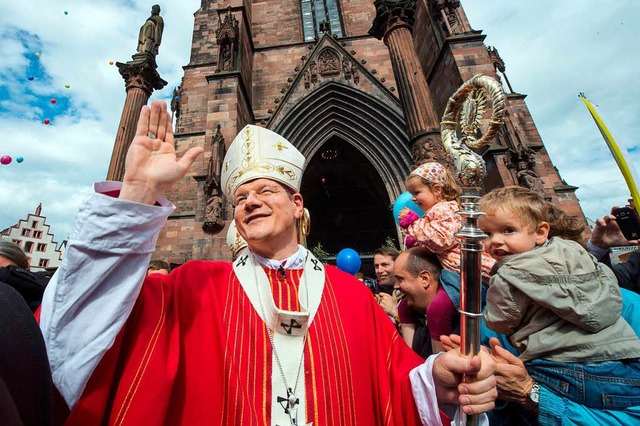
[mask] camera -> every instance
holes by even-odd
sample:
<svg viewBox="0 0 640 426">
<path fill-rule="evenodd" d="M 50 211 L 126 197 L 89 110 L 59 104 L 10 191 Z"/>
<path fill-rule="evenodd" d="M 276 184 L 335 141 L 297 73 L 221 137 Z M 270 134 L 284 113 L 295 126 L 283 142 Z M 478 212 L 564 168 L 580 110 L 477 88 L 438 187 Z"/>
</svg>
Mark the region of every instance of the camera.
<svg viewBox="0 0 640 426">
<path fill-rule="evenodd" d="M 616 221 L 625 238 L 628 240 L 633 240 L 640 239 L 640 223 L 633 208 L 628 206 L 614 209 L 611 213 L 616 217 Z"/>
<path fill-rule="evenodd" d="M 365 281 L 364 279 L 364 284 L 371 290 L 374 295 L 378 294 L 381 292 L 381 288 L 377 282 L 377 280 L 371 279 L 366 279 Z"/>
</svg>

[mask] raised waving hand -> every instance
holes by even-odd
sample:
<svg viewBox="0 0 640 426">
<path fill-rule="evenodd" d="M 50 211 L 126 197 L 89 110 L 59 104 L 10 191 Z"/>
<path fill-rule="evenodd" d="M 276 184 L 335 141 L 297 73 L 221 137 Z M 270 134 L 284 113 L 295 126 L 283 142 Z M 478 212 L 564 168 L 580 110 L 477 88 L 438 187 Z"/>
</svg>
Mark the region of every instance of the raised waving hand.
<svg viewBox="0 0 640 426">
<path fill-rule="evenodd" d="M 203 148 L 199 147 L 190 148 L 179 160 L 175 152 L 171 119 L 164 101 L 153 101 L 150 107 L 145 105 L 142 109 L 138 122 L 135 136 L 127 153 L 122 187 L 119 198 L 131 201 L 147 204 L 154 204 L 162 194 L 185 175 L 197 157 L 203 153 Z"/>
</svg>

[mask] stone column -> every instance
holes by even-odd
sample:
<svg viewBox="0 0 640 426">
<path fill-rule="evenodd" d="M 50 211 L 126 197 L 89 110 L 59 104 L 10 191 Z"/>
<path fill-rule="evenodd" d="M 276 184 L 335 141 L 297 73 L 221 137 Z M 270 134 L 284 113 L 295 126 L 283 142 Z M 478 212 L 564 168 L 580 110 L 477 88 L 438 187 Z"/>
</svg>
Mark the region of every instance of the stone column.
<svg viewBox="0 0 640 426">
<path fill-rule="evenodd" d="M 126 63 L 116 63 L 120 73 L 125 81 L 125 85 L 127 94 L 116 137 L 107 176 L 107 180 L 121 181 L 123 177 L 126 153 L 135 135 L 136 128 L 141 109 L 147 102 L 154 89 L 159 90 L 166 86 L 167 82 L 162 79 L 156 70 L 157 66 L 153 56 L 148 54 L 133 54 L 133 60 Z"/>
<path fill-rule="evenodd" d="M 414 47 L 412 33 L 412 26 L 414 22 L 415 0 L 375 0 L 376 15 L 369 33 L 386 44 L 389 50 L 392 66 L 398 89 L 400 101 L 403 109 L 414 162 L 416 165 L 431 160 L 438 161 L 448 165 L 450 159 L 445 152 L 441 141 L 439 129 L 439 119 L 436 114 L 429 88 L 423 73 Z"/>
</svg>

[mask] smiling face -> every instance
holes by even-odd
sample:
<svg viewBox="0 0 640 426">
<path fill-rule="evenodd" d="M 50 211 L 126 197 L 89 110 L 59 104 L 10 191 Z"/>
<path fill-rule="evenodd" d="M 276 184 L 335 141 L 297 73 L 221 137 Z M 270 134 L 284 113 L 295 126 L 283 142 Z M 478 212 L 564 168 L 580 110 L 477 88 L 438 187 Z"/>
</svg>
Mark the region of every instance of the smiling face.
<svg viewBox="0 0 640 426">
<path fill-rule="evenodd" d="M 382 254 L 374 254 L 374 269 L 379 285 L 394 285 L 395 281 L 395 278 L 393 274 L 394 268 L 394 259 L 390 256 Z"/>
<path fill-rule="evenodd" d="M 414 309 L 419 311 L 424 312 L 435 295 L 438 284 L 432 277 L 431 273 L 426 270 L 422 270 L 416 275 L 412 274 L 408 269 L 407 264 L 410 254 L 405 251 L 398 256 L 395 263 L 394 272 L 396 280 L 396 287 L 400 289 L 406 296 L 408 305 Z"/>
<path fill-rule="evenodd" d="M 436 204 L 442 200 L 442 187 L 438 184 L 434 184 L 431 188 L 418 176 L 411 176 L 406 182 L 406 189 L 412 196 L 412 201 L 415 203 L 425 212 L 429 210 Z"/>
<path fill-rule="evenodd" d="M 245 239 L 252 251 L 266 258 L 281 260 L 295 253 L 297 245 L 296 220 L 302 216 L 303 208 L 303 199 L 299 193 L 291 194 L 281 185 L 273 180 L 265 179 L 257 179 L 239 186 L 235 193 L 234 201 L 235 209 L 234 216 L 239 233 Z"/>
<path fill-rule="evenodd" d="M 516 214 L 508 212 L 501 208 L 496 208 L 479 218 L 478 223 L 480 227 L 488 236 L 483 242 L 484 248 L 492 257 L 498 261 L 509 255 L 526 252 L 544 243 L 547 239 L 550 228 L 548 222 L 542 222 L 535 226 L 525 225 L 523 222 Z"/>
</svg>

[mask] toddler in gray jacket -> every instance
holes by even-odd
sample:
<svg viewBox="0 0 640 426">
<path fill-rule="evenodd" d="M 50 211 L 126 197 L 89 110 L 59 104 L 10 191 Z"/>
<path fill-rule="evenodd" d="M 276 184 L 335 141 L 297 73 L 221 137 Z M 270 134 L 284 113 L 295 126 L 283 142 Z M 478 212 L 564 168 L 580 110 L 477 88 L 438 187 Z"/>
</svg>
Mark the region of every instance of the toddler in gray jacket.
<svg viewBox="0 0 640 426">
<path fill-rule="evenodd" d="M 599 409 L 622 409 L 640 404 L 640 341 L 631 327 L 621 316 L 622 300 L 616 277 L 608 267 L 599 263 L 577 242 L 582 229 L 578 221 L 542 198 L 538 193 L 518 186 L 497 189 L 482 197 L 479 209 L 487 214 L 479 219 L 479 225 L 488 236 L 483 243 L 486 249 L 496 260 L 487 296 L 487 303 L 484 317 L 488 328 L 506 335 L 519 353 L 533 379 L 554 391 L 578 403 Z"/>
</svg>

